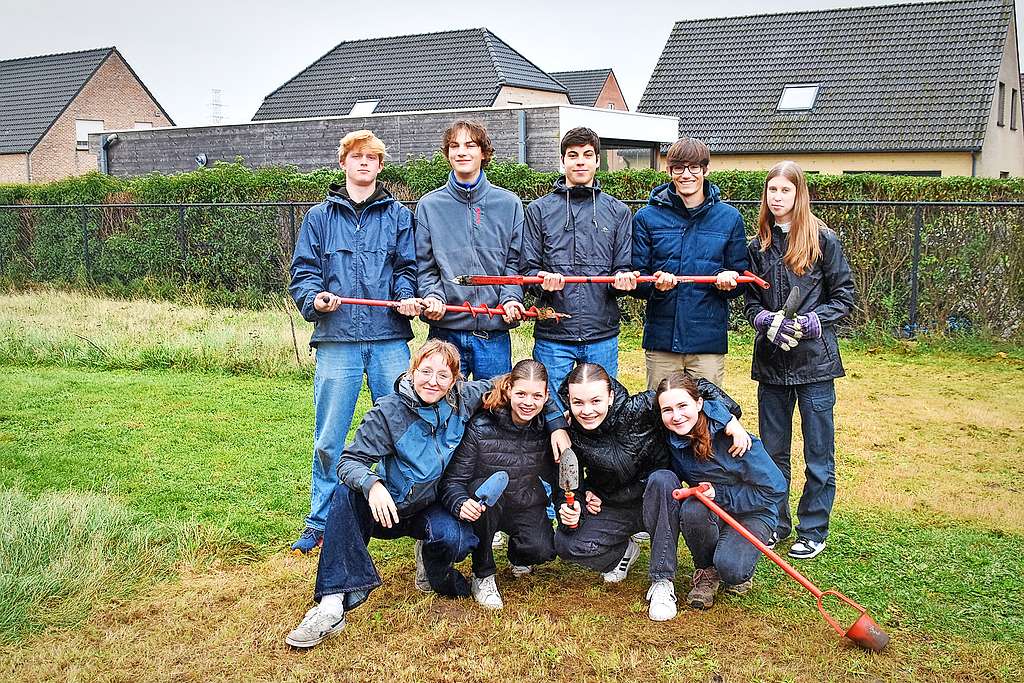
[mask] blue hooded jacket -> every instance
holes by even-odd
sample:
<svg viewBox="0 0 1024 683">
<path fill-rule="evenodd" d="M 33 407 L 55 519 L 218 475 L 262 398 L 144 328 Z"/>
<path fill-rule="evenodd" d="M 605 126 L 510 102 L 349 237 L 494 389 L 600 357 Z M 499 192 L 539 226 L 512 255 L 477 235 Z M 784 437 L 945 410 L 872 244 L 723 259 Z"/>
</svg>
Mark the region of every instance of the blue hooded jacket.
<svg viewBox="0 0 1024 683">
<path fill-rule="evenodd" d="M 721 200 L 719 187 L 704 181 L 705 202 L 689 210 L 674 190 L 672 182 L 653 188 L 647 205 L 639 210 L 633 220 L 632 266 L 646 276 L 658 271 L 691 275 L 714 275 L 727 270 L 741 272 L 749 268 L 743 219 L 736 209 Z M 690 354 L 703 353 L 722 354 L 727 353 L 728 301 L 743 294 L 743 284 L 730 292 L 722 291 L 710 284 L 681 284 L 663 293 L 646 283 L 639 285 L 633 295 L 647 300 L 643 347 L 650 350 Z"/>
<path fill-rule="evenodd" d="M 323 290 L 343 297 L 396 300 L 414 297 L 416 290 L 416 264 L 412 213 L 383 189 L 378 190 L 375 200 L 364 209 L 358 218 L 351 201 L 338 186 L 332 186 L 327 199 L 309 210 L 305 215 L 292 258 L 289 291 L 304 319 L 316 325 L 310 343 L 314 347 L 320 342 L 343 342 L 411 339 L 413 335 L 409 319 L 390 308 L 364 306 L 342 305 L 332 313 L 316 312 L 313 298 Z"/>
</svg>

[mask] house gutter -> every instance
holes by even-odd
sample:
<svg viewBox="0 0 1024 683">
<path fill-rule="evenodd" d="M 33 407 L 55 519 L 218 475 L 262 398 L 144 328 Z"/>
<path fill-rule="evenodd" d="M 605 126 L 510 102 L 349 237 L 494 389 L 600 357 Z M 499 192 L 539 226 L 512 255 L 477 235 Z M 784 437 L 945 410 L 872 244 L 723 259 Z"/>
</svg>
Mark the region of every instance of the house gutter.
<svg viewBox="0 0 1024 683">
<path fill-rule="evenodd" d="M 101 138 L 101 147 L 99 157 L 99 172 L 105 174 L 109 174 L 108 165 L 108 148 L 113 144 L 119 140 L 118 133 L 113 133 L 109 135 L 104 134 Z"/>
<path fill-rule="evenodd" d="M 976 177 L 977 153 L 973 151 L 971 153 L 971 177 Z"/>
<path fill-rule="evenodd" d="M 523 164 L 527 164 L 527 141 L 526 143 L 527 125 L 526 112 L 521 109 L 517 111 L 518 121 L 518 163 Z"/>
</svg>

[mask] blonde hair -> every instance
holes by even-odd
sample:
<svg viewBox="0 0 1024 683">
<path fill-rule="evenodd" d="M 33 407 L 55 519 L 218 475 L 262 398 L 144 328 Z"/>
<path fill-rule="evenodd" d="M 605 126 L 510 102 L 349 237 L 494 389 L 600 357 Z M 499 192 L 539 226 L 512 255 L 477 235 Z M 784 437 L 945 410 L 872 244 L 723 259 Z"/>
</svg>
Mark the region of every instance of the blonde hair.
<svg viewBox="0 0 1024 683">
<path fill-rule="evenodd" d="M 513 367 L 512 371 L 494 378 L 494 386 L 483 398 L 483 406 L 492 411 L 498 408 L 503 408 L 509 404 L 511 390 L 516 381 L 522 380 L 533 381 L 540 381 L 545 383 L 545 391 L 548 380 L 548 375 L 544 365 L 534 359 L 525 359 L 520 361 Z"/>
<path fill-rule="evenodd" d="M 778 163 L 768 172 L 763 189 L 758 219 L 758 236 L 762 253 L 770 247 L 772 240 L 771 228 L 775 223 L 774 215 L 770 212 L 767 202 L 767 187 L 770 180 L 782 176 L 795 186 L 795 198 L 791 216 L 788 244 L 783 260 L 787 268 L 797 275 L 804 275 L 821 256 L 820 237 L 820 230 L 825 224 L 813 214 L 810 207 L 809 192 L 804 172 L 797 163 L 786 160 Z"/>
<path fill-rule="evenodd" d="M 344 136 L 340 141 L 338 152 L 338 159 L 339 163 L 344 163 L 345 156 L 355 148 L 363 148 L 367 151 L 375 153 L 379 156 L 382 165 L 386 154 L 386 148 L 383 142 L 370 130 L 363 129 L 351 132 Z"/>
<path fill-rule="evenodd" d="M 439 339 L 429 339 L 411 355 L 410 364 L 405 374 L 411 381 L 414 372 L 426 357 L 436 354 L 440 354 L 451 372 L 454 382 L 464 379 L 461 373 L 460 356 L 458 349 L 452 343 Z"/>
</svg>

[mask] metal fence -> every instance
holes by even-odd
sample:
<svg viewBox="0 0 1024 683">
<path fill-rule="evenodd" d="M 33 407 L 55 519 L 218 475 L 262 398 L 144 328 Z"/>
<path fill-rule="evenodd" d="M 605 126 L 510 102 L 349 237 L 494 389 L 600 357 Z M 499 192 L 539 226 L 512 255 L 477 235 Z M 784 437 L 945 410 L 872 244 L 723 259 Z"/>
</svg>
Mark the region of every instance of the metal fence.
<svg viewBox="0 0 1024 683">
<path fill-rule="evenodd" d="M 0 278 L 15 282 L 75 283 L 140 292 L 139 283 L 168 290 L 187 284 L 223 293 L 222 300 L 255 301 L 262 295 L 282 292 L 287 281 L 288 264 L 304 214 L 314 203 L 268 202 L 250 203 L 134 204 L 0 206 Z M 851 324 L 873 327 L 911 336 L 919 331 L 982 332 L 1003 337 L 1021 337 L 1020 321 L 1024 315 L 1024 202 L 974 202 L 814 201 L 814 212 L 838 233 L 855 275 L 858 302 Z M 750 237 L 756 229 L 758 201 L 734 201 L 745 220 Z M 642 307 L 627 303 L 628 313 L 638 314 Z M 628 201 L 634 211 L 647 202 Z M 403 202 L 412 210 L 416 202 Z"/>
</svg>

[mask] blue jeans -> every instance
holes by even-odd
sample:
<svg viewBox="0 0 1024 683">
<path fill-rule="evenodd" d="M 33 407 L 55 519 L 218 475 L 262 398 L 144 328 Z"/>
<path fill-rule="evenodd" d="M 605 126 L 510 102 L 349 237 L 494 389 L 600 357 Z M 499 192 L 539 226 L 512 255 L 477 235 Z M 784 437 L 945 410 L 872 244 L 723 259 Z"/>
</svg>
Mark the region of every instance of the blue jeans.
<svg viewBox="0 0 1024 683">
<path fill-rule="evenodd" d="M 423 541 L 423 561 L 429 583 L 438 594 L 450 597 L 463 597 L 470 594 L 468 581 L 450 565 L 464 559 L 476 546 L 478 542 L 471 525 L 458 520 L 440 505 L 436 503 L 417 513 L 400 515 L 398 524 L 388 529 L 375 522 L 365 497 L 342 483 L 336 487 L 330 509 L 317 571 L 314 599 L 318 603 L 324 595 L 343 593 L 346 612 L 361 604 L 381 582 L 367 547 L 371 537 L 386 539 L 410 537 Z"/>
<path fill-rule="evenodd" d="M 758 383 L 759 429 L 764 447 L 785 477 L 787 484 L 786 495 L 780 505 L 777 532 L 780 539 L 788 536 L 793 529 L 789 506 L 789 491 L 791 479 L 791 456 L 792 422 L 795 404 L 799 407 L 803 437 L 806 480 L 797 510 L 798 524 L 796 529 L 798 537 L 818 542 L 824 541 L 828 534 L 829 518 L 835 495 L 834 426 L 833 410 L 835 402 L 834 381 L 828 381 L 788 386 Z"/>
<path fill-rule="evenodd" d="M 577 363 L 589 362 L 601 365 L 612 378 L 617 377 L 618 359 L 618 337 L 614 336 L 605 340 L 589 343 L 560 342 L 542 339 L 534 339 L 533 358 L 544 365 L 547 370 L 549 383 L 549 393 L 562 410 L 566 409 L 557 394 L 559 387 Z"/>
<path fill-rule="evenodd" d="M 306 519 L 306 526 L 319 530 L 325 529 L 331 497 L 338 481 L 336 469 L 349 431 L 365 373 L 373 402 L 392 392 L 396 378 L 409 367 L 410 354 L 407 342 L 402 339 L 370 342 L 322 342 L 317 345 L 313 395 L 315 413 L 314 442 L 312 465 L 310 514 Z"/>
<path fill-rule="evenodd" d="M 460 356 L 461 371 L 465 378 L 477 380 L 488 379 L 511 371 L 511 343 L 508 331 L 495 331 L 474 333 L 466 330 L 452 330 L 431 325 L 429 329 L 428 338 L 433 339 L 437 338 L 452 343 L 459 350 Z"/>
</svg>

